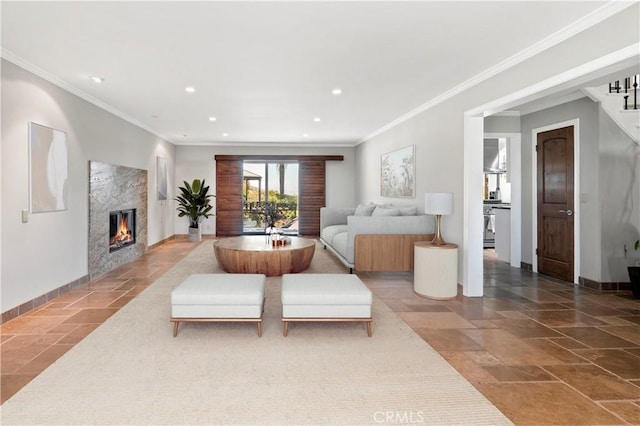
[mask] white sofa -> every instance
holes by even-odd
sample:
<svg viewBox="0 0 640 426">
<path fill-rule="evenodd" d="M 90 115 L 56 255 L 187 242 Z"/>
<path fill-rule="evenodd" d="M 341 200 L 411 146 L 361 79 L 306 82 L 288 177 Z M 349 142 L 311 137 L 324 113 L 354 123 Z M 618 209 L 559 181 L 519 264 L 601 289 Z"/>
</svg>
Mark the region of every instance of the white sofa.
<svg viewBox="0 0 640 426">
<path fill-rule="evenodd" d="M 371 205 L 360 205 L 356 208 L 335 208 L 323 207 L 320 211 L 320 240 L 324 247 L 334 253 L 340 261 L 352 271 L 400 271 L 413 269 L 413 243 L 417 241 L 432 240 L 435 226 L 433 216 L 416 214 L 416 206 Z"/>
</svg>

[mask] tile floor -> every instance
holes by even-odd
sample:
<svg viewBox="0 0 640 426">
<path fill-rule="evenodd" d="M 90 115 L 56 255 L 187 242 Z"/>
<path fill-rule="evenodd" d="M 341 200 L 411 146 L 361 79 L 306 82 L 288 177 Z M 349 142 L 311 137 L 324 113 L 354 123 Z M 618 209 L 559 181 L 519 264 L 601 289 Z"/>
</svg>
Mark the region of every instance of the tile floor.
<svg viewBox="0 0 640 426">
<path fill-rule="evenodd" d="M 437 301 L 414 295 L 411 273 L 364 273 L 359 275 L 376 294 L 471 383 L 516 424 L 640 424 L 640 302 L 632 299 L 628 293 L 601 293 L 510 267 L 496 259 L 493 250 L 485 250 L 485 297 Z M 139 259 L 0 326 L 0 400 L 5 401 L 196 247 L 187 241 L 176 239 L 149 251 Z"/>
<path fill-rule="evenodd" d="M 485 298 L 459 298 L 449 301 L 438 301 L 417 297 L 412 290 L 412 276 L 408 274 L 362 274 L 362 278 L 374 292 L 470 382 L 516 424 L 640 424 L 640 301 L 631 299 L 630 292 L 602 293 L 514 268 L 496 259 L 494 250 L 485 250 Z"/>
</svg>

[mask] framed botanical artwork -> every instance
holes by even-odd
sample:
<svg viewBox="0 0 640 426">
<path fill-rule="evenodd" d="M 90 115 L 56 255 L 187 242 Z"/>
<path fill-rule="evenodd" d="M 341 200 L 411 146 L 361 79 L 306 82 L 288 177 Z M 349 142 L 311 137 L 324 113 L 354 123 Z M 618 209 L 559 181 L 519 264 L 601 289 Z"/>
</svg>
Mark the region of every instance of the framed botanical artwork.
<svg viewBox="0 0 640 426">
<path fill-rule="evenodd" d="M 396 198 L 400 197 L 415 198 L 415 146 L 411 145 L 385 154 L 381 155 L 381 177 L 380 190 L 381 196 Z"/>
<path fill-rule="evenodd" d="M 30 185 L 29 189 L 30 201 L 30 211 L 33 213 L 59 211 L 66 210 L 67 206 L 68 180 L 68 156 L 67 137 L 65 132 L 29 121 L 29 171 Z"/>
<path fill-rule="evenodd" d="M 166 158 L 159 156 L 157 156 L 157 190 L 158 200 L 167 200 L 168 185 L 167 182 L 167 169 Z"/>
</svg>

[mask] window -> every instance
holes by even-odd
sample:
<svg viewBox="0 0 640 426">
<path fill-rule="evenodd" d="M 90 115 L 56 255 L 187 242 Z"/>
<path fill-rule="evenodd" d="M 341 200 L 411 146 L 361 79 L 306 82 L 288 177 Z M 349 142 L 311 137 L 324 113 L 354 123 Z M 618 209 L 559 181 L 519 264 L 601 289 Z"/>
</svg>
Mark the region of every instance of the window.
<svg viewBox="0 0 640 426">
<path fill-rule="evenodd" d="M 298 161 L 282 161 L 270 162 L 245 160 L 243 166 L 243 234 L 262 234 L 268 226 L 273 225 L 282 233 L 292 235 L 298 235 Z"/>
</svg>

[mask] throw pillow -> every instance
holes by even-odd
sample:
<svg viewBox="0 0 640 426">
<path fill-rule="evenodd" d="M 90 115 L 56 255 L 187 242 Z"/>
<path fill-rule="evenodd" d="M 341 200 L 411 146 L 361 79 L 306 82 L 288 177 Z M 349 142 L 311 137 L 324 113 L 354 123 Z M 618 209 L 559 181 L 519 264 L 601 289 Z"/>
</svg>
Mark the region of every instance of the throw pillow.
<svg viewBox="0 0 640 426">
<path fill-rule="evenodd" d="M 373 212 L 376 207 L 376 205 L 367 205 L 359 204 L 356 208 L 354 215 L 357 216 L 371 216 Z"/>
<path fill-rule="evenodd" d="M 403 207 L 399 208 L 401 217 L 402 216 L 413 216 L 417 215 L 417 207 L 415 206 L 411 206 L 407 207 Z"/>
<path fill-rule="evenodd" d="M 387 208 L 379 207 L 380 206 L 376 207 L 372 214 L 372 216 L 400 216 L 400 210 L 396 208 Z"/>
</svg>

